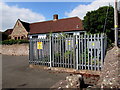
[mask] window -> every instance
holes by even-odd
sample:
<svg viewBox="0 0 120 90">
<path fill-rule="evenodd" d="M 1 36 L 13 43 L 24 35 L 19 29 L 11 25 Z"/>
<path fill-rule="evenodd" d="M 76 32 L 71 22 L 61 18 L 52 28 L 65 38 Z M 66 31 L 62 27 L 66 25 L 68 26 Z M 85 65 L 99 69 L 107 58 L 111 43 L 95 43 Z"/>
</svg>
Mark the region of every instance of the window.
<svg viewBox="0 0 120 90">
<path fill-rule="evenodd" d="M 38 36 L 32 36 L 32 38 L 38 38 Z"/>
<path fill-rule="evenodd" d="M 69 33 L 67 34 L 72 36 L 73 34 L 74 33 Z"/>
<path fill-rule="evenodd" d="M 17 37 L 15 37 L 15 40 L 17 40 Z"/>
<path fill-rule="evenodd" d="M 21 38 L 22 39 L 24 39 L 23 35 Z"/>
<path fill-rule="evenodd" d="M 80 36 L 81 35 L 85 34 L 85 32 L 80 32 Z"/>
<path fill-rule="evenodd" d="M 20 39 L 20 37 L 17 38 Z"/>
</svg>

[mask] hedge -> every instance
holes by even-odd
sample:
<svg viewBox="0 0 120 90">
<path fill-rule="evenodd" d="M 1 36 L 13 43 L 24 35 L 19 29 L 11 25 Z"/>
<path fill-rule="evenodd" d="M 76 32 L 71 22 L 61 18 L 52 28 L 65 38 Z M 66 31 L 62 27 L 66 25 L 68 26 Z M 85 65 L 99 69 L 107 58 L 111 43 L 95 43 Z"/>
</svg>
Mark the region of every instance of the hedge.
<svg viewBox="0 0 120 90">
<path fill-rule="evenodd" d="M 2 44 L 5 45 L 3 44 L 7 45 L 18 44 L 29 43 L 29 41 L 27 40 L 15 40 L 12 39 L 8 40 L 0 41 L 0 44 Z"/>
</svg>

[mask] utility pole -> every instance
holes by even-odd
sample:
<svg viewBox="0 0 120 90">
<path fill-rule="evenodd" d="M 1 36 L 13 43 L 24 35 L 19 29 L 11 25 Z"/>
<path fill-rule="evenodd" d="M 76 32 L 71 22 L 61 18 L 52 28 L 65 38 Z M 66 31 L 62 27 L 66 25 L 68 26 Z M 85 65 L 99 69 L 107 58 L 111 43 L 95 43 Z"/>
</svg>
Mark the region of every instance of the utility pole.
<svg viewBox="0 0 120 90">
<path fill-rule="evenodd" d="M 117 4 L 117 0 L 115 0 L 114 5 L 114 22 L 115 34 L 115 46 L 117 46 L 118 36 L 118 15 Z"/>
</svg>

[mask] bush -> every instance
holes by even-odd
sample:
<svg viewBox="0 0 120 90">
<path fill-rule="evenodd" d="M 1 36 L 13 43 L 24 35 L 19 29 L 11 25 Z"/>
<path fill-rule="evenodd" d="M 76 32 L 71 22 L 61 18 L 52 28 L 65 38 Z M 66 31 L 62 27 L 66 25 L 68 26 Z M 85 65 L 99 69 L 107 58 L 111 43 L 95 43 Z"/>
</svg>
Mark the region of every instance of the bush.
<svg viewBox="0 0 120 90">
<path fill-rule="evenodd" d="M 18 44 L 29 43 L 29 41 L 27 40 L 15 40 L 11 39 L 9 40 L 5 40 L 0 42 L 0 44 L 10 45 L 14 44 Z"/>
</svg>

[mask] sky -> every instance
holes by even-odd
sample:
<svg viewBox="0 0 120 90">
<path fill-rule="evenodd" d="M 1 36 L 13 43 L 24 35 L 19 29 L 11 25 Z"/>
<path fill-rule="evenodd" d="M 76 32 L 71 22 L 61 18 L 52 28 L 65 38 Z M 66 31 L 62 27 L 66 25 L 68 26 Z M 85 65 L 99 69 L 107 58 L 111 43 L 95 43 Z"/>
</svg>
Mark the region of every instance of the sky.
<svg viewBox="0 0 120 90">
<path fill-rule="evenodd" d="M 59 19 L 66 18 L 74 17 L 76 16 L 83 20 L 84 17 L 88 11 L 90 11 L 97 10 L 99 7 L 109 5 L 109 2 L 113 7 L 113 0 L 83 0 L 76 2 L 65 0 L 68 2 L 62 1 L 64 2 L 49 2 L 45 0 L 43 0 L 47 2 L 39 2 L 35 0 L 33 1 L 29 1 L 25 2 L 21 0 L 21 2 L 17 2 L 13 1 L 9 2 L 6 0 L 6 2 L 0 2 L 0 31 L 5 31 L 6 29 L 10 29 L 14 27 L 15 23 L 18 20 L 16 19 L 21 19 L 23 21 L 31 23 L 45 21 L 52 20 L 54 14 L 58 14 Z"/>
<path fill-rule="evenodd" d="M 31 11 L 42 14 L 45 18 L 46 20 L 50 20 L 53 19 L 53 14 L 58 14 L 59 16 L 59 18 L 65 18 L 68 16 L 64 14 L 66 13 L 64 12 L 70 12 L 71 11 L 77 6 L 81 4 L 83 5 L 87 5 L 91 2 L 11 2 L 13 3 L 10 2 L 8 3 L 7 4 L 7 5 L 12 6 L 16 5 L 18 8 L 29 8 Z"/>
</svg>

